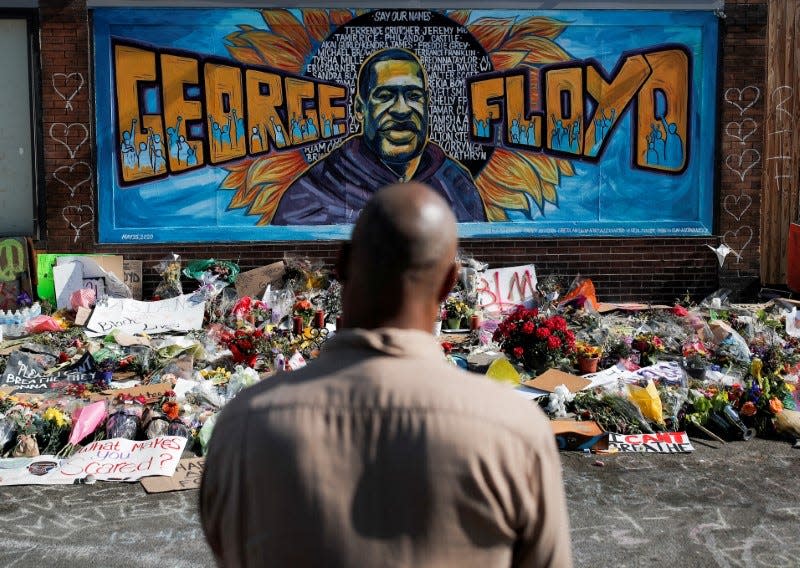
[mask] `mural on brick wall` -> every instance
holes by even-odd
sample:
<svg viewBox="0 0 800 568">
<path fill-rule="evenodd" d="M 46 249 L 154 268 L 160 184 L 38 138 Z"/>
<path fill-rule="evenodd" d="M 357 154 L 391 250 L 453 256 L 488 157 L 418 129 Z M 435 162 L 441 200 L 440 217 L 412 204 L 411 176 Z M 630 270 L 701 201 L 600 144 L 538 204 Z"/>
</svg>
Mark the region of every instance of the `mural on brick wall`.
<svg viewBox="0 0 800 568">
<path fill-rule="evenodd" d="M 144 10 L 100 9 L 94 11 L 99 228 L 102 243 L 345 238 L 365 201 L 378 187 L 400 180 L 422 180 L 437 189 L 454 209 L 463 236 L 710 235 L 713 207 L 717 22 L 712 13 L 612 11 L 356 10 L 326 9 Z"/>
</svg>

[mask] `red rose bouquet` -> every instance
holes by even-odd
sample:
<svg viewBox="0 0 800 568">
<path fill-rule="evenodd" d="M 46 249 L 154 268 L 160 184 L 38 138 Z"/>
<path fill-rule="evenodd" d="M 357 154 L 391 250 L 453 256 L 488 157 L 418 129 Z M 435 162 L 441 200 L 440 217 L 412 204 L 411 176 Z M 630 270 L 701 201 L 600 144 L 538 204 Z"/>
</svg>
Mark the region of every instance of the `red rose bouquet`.
<svg viewBox="0 0 800 568">
<path fill-rule="evenodd" d="M 255 366 L 258 354 L 266 352 L 268 345 L 268 337 L 261 328 L 252 328 L 250 329 L 239 329 L 234 332 L 223 332 L 220 338 L 221 342 L 231 351 L 234 363 L 243 363 L 251 368 Z"/>
<path fill-rule="evenodd" d="M 536 309 L 529 310 L 521 306 L 500 323 L 492 338 L 500 344 L 501 349 L 512 361 L 522 363 L 527 370 L 537 370 L 548 365 L 555 366 L 575 350 L 575 334 L 567 326 L 566 320 L 560 316 L 547 317 L 540 315 Z"/>
</svg>

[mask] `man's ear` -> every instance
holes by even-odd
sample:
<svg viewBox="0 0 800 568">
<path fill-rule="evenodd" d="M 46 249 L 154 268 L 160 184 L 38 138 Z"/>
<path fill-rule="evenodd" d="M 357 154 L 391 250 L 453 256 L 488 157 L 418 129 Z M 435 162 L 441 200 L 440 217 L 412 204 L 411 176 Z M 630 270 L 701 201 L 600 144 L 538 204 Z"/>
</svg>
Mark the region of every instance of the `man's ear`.
<svg viewBox="0 0 800 568">
<path fill-rule="evenodd" d="M 453 262 L 450 267 L 443 282 L 438 294 L 437 301 L 440 303 L 445 300 L 453 288 L 459 276 L 461 267 L 459 262 Z"/>
<path fill-rule="evenodd" d="M 340 282 L 344 282 L 348 279 L 349 275 L 348 273 L 351 254 L 351 241 L 346 241 L 341 244 L 334 269 L 336 277 Z"/>
<path fill-rule="evenodd" d="M 363 123 L 364 115 L 364 103 L 360 96 L 361 95 L 356 95 L 354 103 L 354 114 L 357 120 L 361 123 Z"/>
</svg>

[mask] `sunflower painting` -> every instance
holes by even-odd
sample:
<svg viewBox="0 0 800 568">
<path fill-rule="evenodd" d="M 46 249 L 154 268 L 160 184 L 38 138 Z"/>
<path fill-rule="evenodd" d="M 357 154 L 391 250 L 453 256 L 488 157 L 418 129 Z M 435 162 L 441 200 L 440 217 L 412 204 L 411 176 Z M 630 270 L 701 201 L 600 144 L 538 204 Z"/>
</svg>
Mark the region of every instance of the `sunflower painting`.
<svg viewBox="0 0 800 568">
<path fill-rule="evenodd" d="M 714 151 L 697 142 L 704 131 L 713 132 L 716 26 L 708 14 L 659 12 L 636 15 L 612 11 L 362 10 L 357 9 L 171 10 L 168 24 L 159 10 L 97 9 L 94 16 L 98 154 L 110 158 L 98 162 L 101 242 L 343 238 L 371 193 L 386 184 L 414 179 L 429 184 L 451 204 L 464 236 L 709 234 L 711 223 Z"/>
</svg>

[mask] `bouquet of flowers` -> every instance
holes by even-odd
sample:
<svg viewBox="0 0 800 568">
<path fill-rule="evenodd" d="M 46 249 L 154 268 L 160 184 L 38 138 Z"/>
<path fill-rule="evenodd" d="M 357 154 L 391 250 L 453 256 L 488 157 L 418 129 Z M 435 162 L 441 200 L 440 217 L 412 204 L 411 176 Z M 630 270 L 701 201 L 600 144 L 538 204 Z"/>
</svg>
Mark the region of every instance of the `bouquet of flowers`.
<svg viewBox="0 0 800 568">
<path fill-rule="evenodd" d="M 231 352 L 235 363 L 243 363 L 250 367 L 254 367 L 256 363 L 257 358 L 260 353 L 265 353 L 268 345 L 268 337 L 261 328 L 254 328 L 250 329 L 239 329 L 234 332 L 223 332 L 220 337 L 221 341 Z"/>
<path fill-rule="evenodd" d="M 500 344 L 501 350 L 513 361 L 522 363 L 525 368 L 532 371 L 548 365 L 556 366 L 575 350 L 575 334 L 567 326 L 566 320 L 560 316 L 547 317 L 540 315 L 536 309 L 529 310 L 521 306 L 500 323 L 492 338 Z"/>
<path fill-rule="evenodd" d="M 299 316 L 303 318 L 304 327 L 308 327 L 315 312 L 314 307 L 310 301 L 304 297 L 299 297 L 295 303 L 292 310 L 293 316 Z"/>
<path fill-rule="evenodd" d="M 663 342 L 659 336 L 652 333 L 639 333 L 632 340 L 631 347 L 640 352 L 640 363 L 643 367 L 654 363 L 655 355 L 664 351 L 665 347 Z"/>
</svg>

